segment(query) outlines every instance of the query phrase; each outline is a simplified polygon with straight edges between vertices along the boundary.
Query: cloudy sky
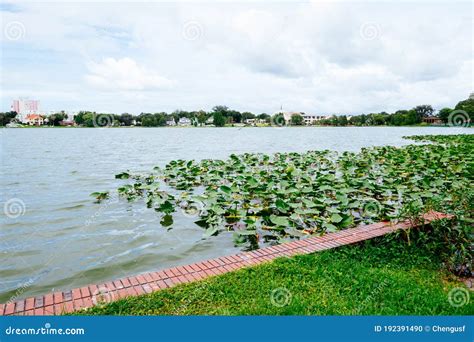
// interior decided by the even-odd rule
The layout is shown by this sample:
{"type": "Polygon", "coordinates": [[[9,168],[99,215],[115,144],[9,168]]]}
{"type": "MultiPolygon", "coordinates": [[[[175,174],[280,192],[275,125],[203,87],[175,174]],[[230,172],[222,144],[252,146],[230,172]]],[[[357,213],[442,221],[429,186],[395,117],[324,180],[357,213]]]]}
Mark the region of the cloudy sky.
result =
{"type": "Polygon", "coordinates": [[[473,6],[471,2],[335,2],[221,2],[92,2],[1,2],[1,111],[9,110],[12,99],[22,96],[39,99],[43,110],[90,110],[121,113],[157,112],[161,111],[210,109],[219,103],[241,111],[272,113],[280,109],[318,114],[344,113],[348,114],[407,108],[420,104],[432,104],[436,109],[454,105],[473,91],[473,6]]]}

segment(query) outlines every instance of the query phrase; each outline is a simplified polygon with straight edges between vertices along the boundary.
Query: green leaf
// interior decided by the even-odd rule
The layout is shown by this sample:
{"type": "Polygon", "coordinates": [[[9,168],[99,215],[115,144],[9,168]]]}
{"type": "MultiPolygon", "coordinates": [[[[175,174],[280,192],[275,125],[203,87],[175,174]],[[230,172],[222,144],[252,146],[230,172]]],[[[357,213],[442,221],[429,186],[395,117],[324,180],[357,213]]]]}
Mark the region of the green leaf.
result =
{"type": "Polygon", "coordinates": [[[130,174],[126,172],[121,173],[117,174],[115,176],[116,179],[126,179],[130,178],[130,174]]]}
{"type": "Polygon", "coordinates": [[[325,227],[327,232],[335,232],[337,231],[337,227],[332,224],[326,222],[322,225],[325,227]]]}
{"type": "Polygon", "coordinates": [[[342,216],[338,215],[340,214],[335,213],[333,214],[332,214],[331,218],[331,222],[336,223],[338,223],[342,221],[343,220],[342,216]]]}
{"type": "Polygon", "coordinates": [[[277,199],[275,202],[275,204],[278,210],[283,213],[286,213],[289,207],[282,199],[277,199]]]}
{"type": "Polygon", "coordinates": [[[343,228],[346,228],[354,224],[354,217],[351,215],[345,215],[343,219],[340,223],[339,226],[343,228]]]}
{"type": "Polygon", "coordinates": [[[160,223],[162,226],[167,227],[171,226],[173,223],[173,219],[171,215],[167,214],[168,215],[164,215],[161,220],[160,223]]]}
{"type": "Polygon", "coordinates": [[[162,212],[168,214],[174,212],[174,207],[172,203],[169,201],[167,200],[160,204],[160,205],[156,210],[160,212],[162,212]]]}
{"type": "Polygon", "coordinates": [[[289,220],[285,217],[273,215],[270,216],[270,221],[274,224],[278,226],[287,226],[290,224],[289,220]]]}
{"type": "Polygon", "coordinates": [[[230,194],[232,190],[231,189],[230,187],[223,185],[218,188],[223,192],[227,194],[230,194]]]}
{"type": "Polygon", "coordinates": [[[106,192],[94,192],[89,195],[92,196],[96,198],[98,204],[99,203],[103,200],[109,198],[109,193],[108,191],[106,192]]]}
{"type": "Polygon", "coordinates": [[[203,235],[204,238],[207,238],[214,235],[218,232],[218,226],[210,226],[210,227],[206,229],[203,235]]]}

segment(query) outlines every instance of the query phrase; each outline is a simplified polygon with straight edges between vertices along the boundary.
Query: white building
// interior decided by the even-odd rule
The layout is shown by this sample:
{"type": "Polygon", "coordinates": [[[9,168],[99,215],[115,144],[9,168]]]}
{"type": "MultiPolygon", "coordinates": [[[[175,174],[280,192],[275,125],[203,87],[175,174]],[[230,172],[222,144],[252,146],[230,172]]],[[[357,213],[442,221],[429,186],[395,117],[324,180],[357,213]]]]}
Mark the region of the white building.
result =
{"type": "Polygon", "coordinates": [[[297,115],[298,115],[302,116],[304,121],[305,125],[311,125],[315,123],[320,120],[325,119],[328,117],[323,115],[307,114],[303,112],[285,112],[279,111],[281,112],[277,112],[273,115],[283,115],[286,124],[288,125],[292,122],[291,121],[292,116],[297,115]]]}
{"type": "Polygon", "coordinates": [[[307,114],[302,114],[304,121],[305,125],[312,125],[321,120],[326,119],[326,116],[321,115],[307,114]]]}
{"type": "Polygon", "coordinates": [[[176,123],[174,119],[170,119],[166,121],[166,125],[169,126],[176,126],[176,123]]]}
{"type": "Polygon", "coordinates": [[[183,117],[179,119],[178,124],[180,126],[188,126],[192,124],[190,123],[192,123],[190,119],[186,117],[183,117]]]}
{"type": "Polygon", "coordinates": [[[266,120],[265,119],[252,118],[244,120],[244,123],[247,124],[252,125],[261,124],[265,124],[266,122],[266,120]]]}

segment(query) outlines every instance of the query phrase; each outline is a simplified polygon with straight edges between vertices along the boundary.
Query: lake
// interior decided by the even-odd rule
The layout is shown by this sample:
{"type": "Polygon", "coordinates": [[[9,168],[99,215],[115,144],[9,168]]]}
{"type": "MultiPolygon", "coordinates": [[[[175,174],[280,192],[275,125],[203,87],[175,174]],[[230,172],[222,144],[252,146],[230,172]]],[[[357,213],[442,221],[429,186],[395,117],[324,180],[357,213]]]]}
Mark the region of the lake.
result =
{"type": "Polygon", "coordinates": [[[324,127],[270,128],[58,128],[1,129],[1,171],[0,184],[3,211],[0,234],[0,302],[6,302],[13,296],[20,298],[60,290],[73,288],[149,271],[165,268],[238,252],[238,248],[234,247],[231,233],[203,239],[203,229],[194,224],[195,218],[185,215],[175,215],[175,223],[169,232],[159,224],[159,216],[154,210],[145,208],[142,202],[134,203],[114,199],[96,204],[90,194],[95,191],[114,191],[123,182],[114,178],[115,174],[127,170],[148,172],[155,166],[162,166],[174,159],[226,158],[232,153],[255,152],[301,152],[312,150],[329,149],[339,151],[357,151],[362,147],[381,145],[400,146],[414,142],[402,139],[404,135],[472,133],[472,129],[435,127],[324,127]]]}

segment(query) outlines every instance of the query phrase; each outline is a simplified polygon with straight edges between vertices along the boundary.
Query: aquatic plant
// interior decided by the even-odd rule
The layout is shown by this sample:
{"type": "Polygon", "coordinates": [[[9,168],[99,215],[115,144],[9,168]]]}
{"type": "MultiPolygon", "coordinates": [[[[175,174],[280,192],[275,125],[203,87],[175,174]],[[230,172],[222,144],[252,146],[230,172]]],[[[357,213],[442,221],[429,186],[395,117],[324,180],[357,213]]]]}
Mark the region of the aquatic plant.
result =
{"type": "Polygon", "coordinates": [[[148,208],[152,208],[160,214],[162,226],[173,228],[173,215],[192,213],[196,218],[196,224],[204,228],[204,237],[209,237],[224,231],[232,231],[236,243],[252,249],[264,244],[273,244],[314,234],[321,234],[377,221],[404,219],[409,211],[416,207],[419,213],[433,208],[454,213],[462,220],[472,220],[469,204],[459,210],[464,197],[472,197],[473,155],[474,135],[445,136],[420,136],[406,137],[421,143],[398,147],[387,146],[364,148],[358,153],[349,152],[337,153],[326,150],[301,153],[278,153],[270,155],[256,153],[232,154],[227,160],[175,160],[162,167],[157,167],[149,174],[120,173],[115,177],[124,180],[128,183],[118,188],[118,193],[129,201],[143,200],[148,208]]]}

